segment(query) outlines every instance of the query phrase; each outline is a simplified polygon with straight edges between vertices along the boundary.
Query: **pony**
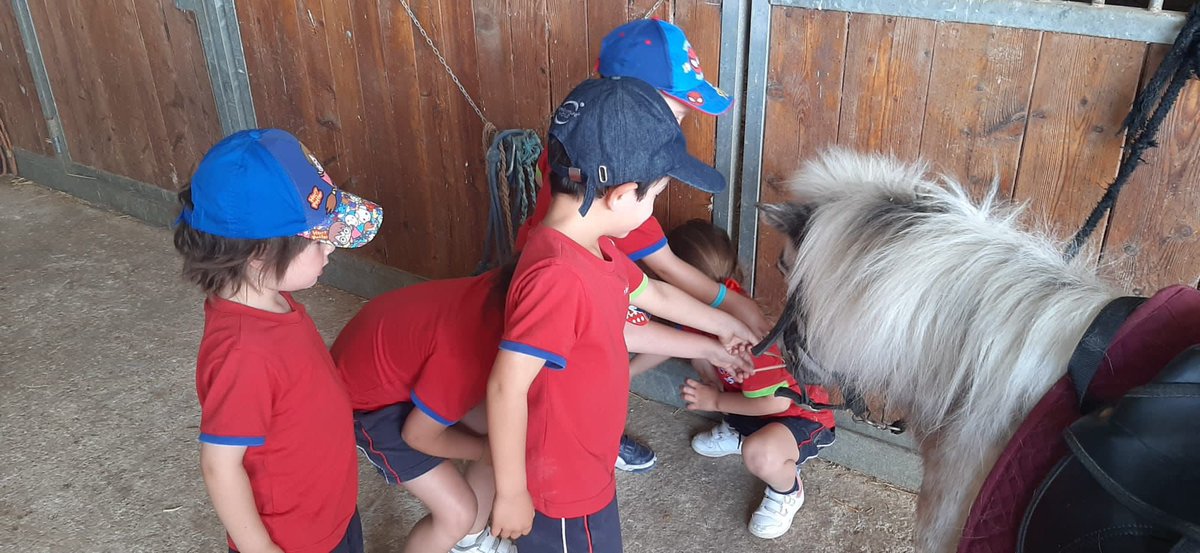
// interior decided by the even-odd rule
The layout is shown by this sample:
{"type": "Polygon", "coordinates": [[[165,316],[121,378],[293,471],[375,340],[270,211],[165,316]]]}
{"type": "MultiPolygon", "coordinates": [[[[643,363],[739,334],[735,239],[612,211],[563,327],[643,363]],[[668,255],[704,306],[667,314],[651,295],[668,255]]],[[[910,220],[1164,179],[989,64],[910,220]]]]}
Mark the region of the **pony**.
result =
{"type": "Polygon", "coordinates": [[[914,541],[917,552],[939,553],[954,551],[976,494],[1013,433],[1045,393],[1063,376],[1075,347],[1098,312],[1120,294],[1098,274],[1092,255],[1064,256],[1066,241],[1055,238],[1042,226],[1025,224],[1022,206],[998,199],[996,181],[983,199],[975,200],[952,178],[930,175],[925,163],[905,163],[891,156],[833,149],[806,163],[788,183],[793,198],[787,203],[760,205],[763,220],[790,238],[782,264],[787,270],[789,305],[780,327],[802,338],[805,367],[796,377],[882,402],[884,412],[902,412],[923,460],[923,479],[918,495],[914,541]]]}

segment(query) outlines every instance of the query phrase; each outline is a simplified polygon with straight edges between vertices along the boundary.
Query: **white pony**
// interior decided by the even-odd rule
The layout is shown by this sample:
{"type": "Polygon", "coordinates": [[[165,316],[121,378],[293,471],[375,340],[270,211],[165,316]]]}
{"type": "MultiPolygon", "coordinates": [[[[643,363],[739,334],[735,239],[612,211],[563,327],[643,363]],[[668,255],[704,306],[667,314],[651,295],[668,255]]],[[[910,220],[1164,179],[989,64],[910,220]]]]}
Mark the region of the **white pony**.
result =
{"type": "Polygon", "coordinates": [[[903,412],[923,459],[923,482],[918,496],[915,542],[918,552],[953,552],[973,500],[1009,437],[1046,391],[1063,376],[1075,346],[1100,308],[1119,294],[1098,277],[1086,254],[1069,261],[1063,257],[1065,242],[1051,239],[1047,233],[1021,227],[1021,208],[997,201],[994,192],[975,203],[955,181],[929,177],[924,164],[907,164],[890,157],[833,150],[808,163],[791,181],[791,203],[761,206],[765,219],[790,237],[795,256],[789,276],[789,293],[798,308],[793,324],[804,332],[808,353],[818,366],[811,376],[826,385],[853,389],[863,396],[883,398],[887,412],[903,412]]]}

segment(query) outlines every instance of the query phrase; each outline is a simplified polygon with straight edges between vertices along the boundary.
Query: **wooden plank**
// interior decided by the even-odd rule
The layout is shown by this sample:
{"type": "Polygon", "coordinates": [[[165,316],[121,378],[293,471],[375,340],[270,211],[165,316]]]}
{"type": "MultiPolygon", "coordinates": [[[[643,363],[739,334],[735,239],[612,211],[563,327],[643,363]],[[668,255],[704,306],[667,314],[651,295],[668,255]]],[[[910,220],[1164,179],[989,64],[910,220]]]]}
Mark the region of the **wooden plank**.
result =
{"type": "Polygon", "coordinates": [[[280,128],[296,134],[305,125],[306,117],[304,107],[310,106],[309,91],[303,84],[303,75],[298,73],[301,68],[300,53],[295,41],[298,36],[298,21],[295,4],[291,2],[276,3],[263,0],[244,0],[236,3],[251,90],[259,126],[280,128]]]}
{"type": "Polygon", "coordinates": [[[628,5],[626,0],[587,0],[587,35],[588,39],[587,60],[589,74],[593,71],[599,56],[600,45],[604,36],[612,30],[628,21],[628,5]]]}
{"type": "Polygon", "coordinates": [[[515,107],[516,90],[523,87],[528,81],[528,75],[518,80],[513,70],[514,42],[523,37],[511,31],[506,0],[472,0],[472,11],[474,20],[477,73],[481,85],[476,100],[492,122],[500,129],[513,128],[521,125],[515,107]]]}
{"type": "Polygon", "coordinates": [[[514,108],[518,127],[535,129],[545,136],[551,111],[549,44],[549,28],[546,17],[548,7],[547,0],[508,0],[509,26],[511,33],[513,82],[517,83],[514,108]]]}
{"type": "Polygon", "coordinates": [[[918,156],[937,24],[933,21],[873,15],[851,14],[849,21],[849,41],[847,45],[845,81],[842,92],[843,99],[838,143],[844,146],[866,151],[890,152],[904,159],[914,158],[918,156]]]}
{"type": "Polygon", "coordinates": [[[595,58],[589,58],[587,31],[587,14],[585,10],[579,10],[577,0],[547,0],[547,16],[549,35],[548,57],[549,61],[550,103],[547,113],[556,108],[576,85],[588,78],[594,66],[595,58]]]}
{"type": "MultiPolygon", "coordinates": [[[[707,81],[719,86],[718,78],[721,52],[721,5],[700,0],[678,0],[675,4],[675,14],[674,23],[683,30],[702,63],[702,70],[707,81]]],[[[673,183],[668,191],[669,210],[665,219],[660,217],[660,221],[668,230],[692,219],[712,220],[712,195],[679,183],[673,183]]],[[[715,164],[716,117],[694,111],[682,123],[690,153],[706,163],[715,164]]],[[[640,7],[637,13],[642,15],[649,7],[640,7]]]]}
{"type": "MultiPolygon", "coordinates": [[[[1195,123],[1200,117],[1200,83],[1191,80],[1160,129],[1157,139],[1160,146],[1145,152],[1146,163],[1140,166],[1124,189],[1111,216],[1108,232],[1104,242],[1103,264],[1107,273],[1114,277],[1128,293],[1147,296],[1165,286],[1178,283],[1194,285],[1200,277],[1200,238],[1196,235],[1200,224],[1200,147],[1200,131],[1195,123]]],[[[1168,46],[1152,46],[1146,76],[1152,75],[1167,51],[1168,46]]]]}
{"type": "MultiPolygon", "coordinates": [[[[842,107],[843,70],[847,60],[847,14],[838,12],[773,7],[771,26],[771,51],[768,65],[766,119],[760,201],[767,204],[787,201],[790,197],[785,183],[799,167],[801,162],[838,141],[839,111],[842,107]]],[[[786,288],[782,274],[775,268],[787,238],[765,224],[760,223],[755,276],[755,296],[770,317],[778,316],[786,300],[786,288]]]]}
{"type": "Polygon", "coordinates": [[[301,51],[301,62],[312,102],[305,106],[307,118],[295,133],[323,163],[334,179],[344,179],[345,164],[340,160],[346,151],[342,146],[341,120],[339,116],[334,78],[326,28],[323,0],[295,0],[298,26],[296,41],[285,46],[301,51]]]}
{"type": "MultiPolygon", "coordinates": [[[[1115,175],[1123,142],[1120,126],[1129,109],[1136,89],[1145,49],[1143,44],[1106,39],[1047,33],[1043,40],[1015,193],[1015,199],[1030,202],[1033,216],[1048,222],[1056,234],[1067,238],[1075,232],[1115,175]]],[[[1095,236],[1102,236],[1102,226],[1095,236]]]]}
{"type": "Polygon", "coordinates": [[[49,133],[38,95],[11,2],[0,2],[0,120],[4,123],[13,147],[21,148],[32,152],[50,156],[54,155],[49,133]]]}
{"type": "Polygon", "coordinates": [[[997,177],[1004,198],[1011,198],[1032,89],[1041,33],[1034,31],[946,22],[938,27],[921,144],[921,155],[938,172],[955,177],[978,198],[987,192],[997,177]]]}

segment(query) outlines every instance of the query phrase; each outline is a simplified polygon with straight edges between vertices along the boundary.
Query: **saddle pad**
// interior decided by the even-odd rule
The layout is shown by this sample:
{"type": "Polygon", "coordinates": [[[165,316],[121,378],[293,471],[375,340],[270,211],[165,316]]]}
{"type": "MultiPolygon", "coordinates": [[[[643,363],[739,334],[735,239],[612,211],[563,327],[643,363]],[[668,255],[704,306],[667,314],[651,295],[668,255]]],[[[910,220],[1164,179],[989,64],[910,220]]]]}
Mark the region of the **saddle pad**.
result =
{"type": "MultiPolygon", "coordinates": [[[[1016,550],[1017,533],[1026,508],[1044,477],[1068,452],[1062,436],[1064,430],[1080,416],[1072,383],[1068,376],[1063,376],[1043,397],[1016,431],[990,472],[974,502],[960,539],[957,553],[1010,553],[1016,550]]],[[[1188,286],[1178,285],[1162,289],[1133,312],[1117,333],[1089,389],[1093,398],[1102,403],[1111,403],[1131,388],[1146,383],[1174,357],[1192,345],[1200,343],[1200,291],[1188,286]]]]}

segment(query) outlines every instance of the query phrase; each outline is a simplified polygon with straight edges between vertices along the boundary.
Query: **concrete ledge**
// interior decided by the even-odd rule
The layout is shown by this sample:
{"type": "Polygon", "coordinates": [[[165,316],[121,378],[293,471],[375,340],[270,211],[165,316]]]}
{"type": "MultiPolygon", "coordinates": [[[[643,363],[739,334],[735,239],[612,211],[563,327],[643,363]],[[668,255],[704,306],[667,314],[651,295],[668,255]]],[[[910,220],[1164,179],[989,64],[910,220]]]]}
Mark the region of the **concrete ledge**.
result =
{"type": "MultiPolygon", "coordinates": [[[[175,193],[137,181],[74,163],[61,161],[19,149],[15,152],[21,176],[37,183],[66,193],[100,207],[129,215],[151,224],[164,227],[171,226],[179,213],[175,193]]],[[[852,421],[839,413],[838,442],[822,452],[823,458],[910,490],[918,489],[920,479],[919,460],[906,436],[894,436],[852,421]]],[[[367,298],[374,297],[389,290],[422,282],[424,278],[339,250],[333,256],[321,279],[322,283],[367,298]]],[[[678,391],[685,378],[694,374],[690,365],[673,359],[654,370],[633,379],[632,391],[642,397],[682,408],[678,391]]]]}
{"type": "MultiPolygon", "coordinates": [[[[854,421],[846,413],[838,412],[837,443],[822,451],[821,457],[854,470],[865,473],[910,491],[916,491],[920,485],[921,463],[910,438],[906,435],[894,435],[854,421]]],[[[634,393],[645,398],[680,408],[685,408],[679,397],[679,390],[686,378],[695,377],[695,373],[687,363],[677,360],[670,360],[657,368],[634,378],[631,387],[634,393]]],[[[710,418],[716,419],[716,415],[706,414],[710,418]]]]}

